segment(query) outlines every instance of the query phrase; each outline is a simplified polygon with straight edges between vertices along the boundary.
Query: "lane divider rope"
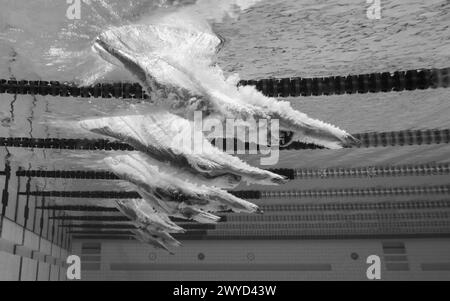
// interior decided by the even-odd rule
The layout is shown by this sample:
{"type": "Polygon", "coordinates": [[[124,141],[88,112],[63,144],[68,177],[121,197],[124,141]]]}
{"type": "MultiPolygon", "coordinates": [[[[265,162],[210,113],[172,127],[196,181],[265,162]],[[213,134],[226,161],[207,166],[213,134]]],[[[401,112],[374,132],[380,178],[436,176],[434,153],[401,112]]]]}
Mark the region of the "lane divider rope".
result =
{"type": "MultiPolygon", "coordinates": [[[[330,202],[318,204],[284,204],[262,205],[258,206],[265,212],[298,212],[302,213],[309,212],[316,212],[320,213],[333,212],[344,212],[351,213],[375,211],[394,210],[416,210],[421,211],[425,210],[446,209],[450,209],[450,199],[432,200],[425,200],[420,199],[416,200],[403,201],[373,202],[368,203],[358,202],[348,202],[344,203],[336,202],[330,202]]],[[[55,206],[36,207],[36,209],[41,210],[74,211],[72,212],[115,212],[119,213],[119,210],[113,207],[81,205],[53,205],[55,206]]],[[[242,218],[239,216],[234,216],[229,218],[230,222],[237,218],[242,218]]]]}
{"type": "MultiPolygon", "coordinates": [[[[420,69],[403,71],[363,74],[357,75],[305,78],[298,77],[286,78],[274,78],[254,80],[241,80],[238,85],[251,85],[264,94],[271,97],[287,97],[331,95],[376,93],[385,92],[394,92],[443,88],[450,88],[450,68],[442,68],[440,69],[420,69]]],[[[101,98],[108,99],[112,98],[127,99],[146,99],[150,98],[139,83],[101,83],[90,86],[80,87],[71,82],[49,81],[37,81],[8,79],[0,79],[0,93],[13,94],[50,96],[84,98],[101,98]]]]}
{"type": "MultiPolygon", "coordinates": [[[[370,197],[393,196],[419,195],[430,194],[450,194],[450,184],[448,185],[418,186],[386,187],[350,188],[313,190],[265,191],[256,190],[234,191],[228,191],[232,194],[240,198],[247,199],[265,199],[282,198],[280,199],[293,198],[297,199],[306,198],[322,198],[349,197],[370,197]]],[[[46,197],[71,198],[102,199],[133,199],[140,198],[139,193],[132,191],[31,191],[29,192],[19,192],[20,195],[26,195],[46,197]]]]}
{"type": "MultiPolygon", "coordinates": [[[[315,169],[309,168],[287,169],[269,169],[267,170],[284,176],[291,180],[300,179],[321,179],[344,178],[364,178],[387,177],[414,176],[422,176],[445,175],[450,174],[450,163],[441,163],[439,164],[415,164],[384,166],[370,166],[350,168],[321,168],[315,169]]],[[[21,177],[44,178],[67,179],[78,179],[89,180],[93,179],[102,180],[120,180],[114,173],[106,171],[61,170],[17,170],[16,176],[21,177]]]]}
{"type": "MultiPolygon", "coordinates": [[[[359,145],[351,146],[347,148],[361,148],[378,147],[403,146],[441,144],[446,144],[450,143],[450,129],[429,129],[425,130],[407,130],[387,132],[373,132],[369,133],[353,134],[353,136],[361,142],[359,145]]],[[[84,150],[130,151],[135,149],[127,144],[119,142],[101,139],[75,139],[53,138],[39,138],[17,137],[0,137],[0,146],[9,147],[34,148],[51,149],[84,150]]],[[[294,142],[287,146],[280,146],[280,150],[301,150],[322,149],[324,148],[311,144],[307,144],[299,142],[294,142]]],[[[226,146],[226,140],[223,144],[225,150],[226,146]]],[[[245,147],[249,149],[248,142],[245,147]]],[[[234,143],[235,148],[238,143],[234,143]]]]}

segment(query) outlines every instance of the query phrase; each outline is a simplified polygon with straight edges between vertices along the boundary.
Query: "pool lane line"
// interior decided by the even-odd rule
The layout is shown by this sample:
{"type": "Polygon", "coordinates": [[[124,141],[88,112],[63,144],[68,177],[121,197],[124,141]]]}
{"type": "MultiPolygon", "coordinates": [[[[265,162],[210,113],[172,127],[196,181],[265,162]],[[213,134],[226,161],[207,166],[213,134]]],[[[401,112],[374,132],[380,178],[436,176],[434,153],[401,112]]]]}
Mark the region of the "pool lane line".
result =
{"type": "MultiPolygon", "coordinates": [[[[265,95],[271,97],[293,97],[322,96],[352,94],[382,93],[445,88],[450,87],[450,68],[416,69],[405,71],[387,72],[353,75],[310,78],[293,77],[285,78],[273,78],[253,80],[241,80],[238,86],[253,86],[265,95]]],[[[74,83],[48,80],[42,81],[36,81],[8,79],[0,79],[0,93],[13,94],[27,94],[60,97],[119,99],[149,99],[142,86],[138,83],[100,83],[90,86],[78,86],[74,83]]]]}

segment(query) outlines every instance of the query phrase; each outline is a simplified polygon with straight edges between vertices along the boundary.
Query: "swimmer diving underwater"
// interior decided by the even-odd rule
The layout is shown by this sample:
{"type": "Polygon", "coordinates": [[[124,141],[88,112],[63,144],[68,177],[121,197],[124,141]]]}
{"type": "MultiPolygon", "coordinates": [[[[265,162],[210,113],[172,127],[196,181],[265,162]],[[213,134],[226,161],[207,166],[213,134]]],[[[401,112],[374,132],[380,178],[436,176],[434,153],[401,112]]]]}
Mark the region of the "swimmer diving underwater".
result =
{"type": "Polygon", "coordinates": [[[217,223],[221,218],[215,214],[222,212],[262,213],[258,206],[235,196],[224,190],[233,188],[242,183],[269,185],[279,185],[287,182],[284,177],[250,165],[238,158],[215,147],[202,134],[196,143],[202,143],[202,152],[195,152],[189,147],[181,147],[174,144],[175,137],[186,137],[196,111],[201,111],[205,122],[215,119],[224,122],[230,119],[248,122],[261,119],[280,126],[278,130],[293,133],[291,141],[310,143],[332,149],[337,149],[359,143],[350,134],[332,125],[312,118],[292,108],[289,102],[267,97],[250,86],[240,87],[236,76],[227,77],[214,60],[216,53],[223,45],[223,41],[213,31],[194,22],[186,23],[178,22],[186,15],[176,10],[152,24],[140,24],[111,27],[96,38],[92,48],[102,59],[113,65],[111,72],[120,68],[127,70],[144,88],[150,97],[138,105],[147,108],[134,114],[96,118],[85,118],[78,123],[78,127],[90,132],[119,140],[133,146],[137,150],[128,154],[107,157],[92,166],[104,166],[121,178],[120,187],[138,192],[143,200],[116,201],[118,209],[136,225],[135,238],[172,254],[168,246],[182,245],[170,235],[185,232],[170,219],[192,220],[201,223],[217,223]]]}

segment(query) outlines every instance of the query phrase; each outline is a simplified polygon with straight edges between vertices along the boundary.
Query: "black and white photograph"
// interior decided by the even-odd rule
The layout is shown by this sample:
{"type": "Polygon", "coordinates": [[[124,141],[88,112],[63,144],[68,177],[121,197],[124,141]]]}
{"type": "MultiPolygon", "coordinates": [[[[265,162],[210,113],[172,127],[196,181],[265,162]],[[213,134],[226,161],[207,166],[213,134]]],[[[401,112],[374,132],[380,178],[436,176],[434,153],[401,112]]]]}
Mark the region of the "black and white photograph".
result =
{"type": "Polygon", "coordinates": [[[145,287],[161,291],[164,296],[208,298],[216,296],[281,296],[284,283],[333,282],[450,281],[450,0],[0,0],[0,281],[131,282],[158,282],[145,287]]]}

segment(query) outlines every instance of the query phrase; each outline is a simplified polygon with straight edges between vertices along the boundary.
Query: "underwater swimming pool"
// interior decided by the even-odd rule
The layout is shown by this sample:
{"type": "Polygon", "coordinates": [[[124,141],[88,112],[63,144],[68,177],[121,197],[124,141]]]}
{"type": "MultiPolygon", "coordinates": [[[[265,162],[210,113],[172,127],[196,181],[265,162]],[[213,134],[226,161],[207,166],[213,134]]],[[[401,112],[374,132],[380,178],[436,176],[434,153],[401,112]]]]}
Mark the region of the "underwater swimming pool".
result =
{"type": "MultiPolygon", "coordinates": [[[[448,181],[449,145],[441,143],[397,147],[376,147],[333,150],[288,150],[280,152],[280,161],[270,169],[288,169],[298,175],[282,186],[240,185],[235,190],[251,196],[250,200],[267,211],[264,215],[227,214],[223,223],[198,227],[182,223],[188,231],[183,248],[178,252],[180,262],[195,271],[194,256],[201,251],[212,255],[209,270],[225,263],[220,254],[221,247],[231,252],[227,261],[236,263],[245,258],[262,257],[276,265],[298,260],[318,263],[326,261],[325,265],[298,266],[292,278],[301,278],[315,270],[334,270],[337,278],[351,267],[351,258],[339,272],[335,265],[326,263],[339,260],[326,252],[310,251],[334,246],[345,254],[361,245],[359,254],[373,247],[380,249],[373,241],[381,238],[403,240],[418,238],[435,239],[449,234],[448,181]],[[360,240],[353,245],[340,238],[360,240]],[[277,252],[285,252],[286,262],[280,259],[277,252]],[[272,245],[279,240],[279,249],[272,245]],[[213,246],[201,240],[215,242],[213,246]]],[[[450,4],[446,1],[383,1],[382,19],[370,21],[366,15],[367,4],[363,1],[278,1],[241,1],[244,11],[217,2],[199,1],[196,11],[212,20],[212,28],[224,41],[216,60],[227,76],[237,72],[241,79],[296,77],[319,77],[428,68],[450,67],[450,4]]],[[[67,4],[63,1],[38,0],[32,1],[0,0],[0,79],[67,81],[85,85],[101,82],[136,82],[126,70],[116,69],[112,72],[91,48],[96,37],[111,26],[156,22],[169,12],[175,11],[187,4],[162,4],[158,1],[82,1],[80,20],[71,20],[66,17],[67,4]]],[[[76,173],[86,171],[85,159],[101,159],[110,153],[73,150],[2,147],[0,166],[10,165],[9,201],[4,213],[8,219],[36,234],[44,210],[36,209],[43,200],[65,218],[55,220],[78,227],[65,227],[67,236],[75,240],[72,248],[83,255],[83,243],[99,242],[113,255],[106,261],[121,271],[109,277],[125,277],[123,272],[140,270],[132,259],[136,251],[143,262],[153,250],[129,244],[129,226],[110,204],[111,195],[102,198],[102,193],[122,190],[108,175],[76,173]],[[51,175],[17,177],[15,172],[40,171],[59,171],[51,175]],[[128,266],[124,266],[119,253],[123,255],[128,266]]],[[[352,133],[439,129],[444,130],[450,127],[449,89],[429,89],[397,92],[285,98],[293,108],[352,133]]],[[[101,117],[128,110],[129,105],[120,99],[91,99],[0,94],[0,137],[98,139],[93,133],[74,131],[71,127],[53,126],[55,121],[101,117]]],[[[441,243],[432,241],[437,262],[447,262],[448,239],[441,243]]],[[[165,256],[158,253],[157,258],[162,258],[161,278],[178,277],[166,271],[176,270],[165,256]]],[[[260,156],[243,155],[242,160],[260,167],[260,156]]],[[[418,250],[422,247],[414,240],[407,243],[418,250]]],[[[418,256],[420,263],[427,263],[431,258],[418,256]]],[[[99,266],[99,278],[109,276],[99,266]]],[[[153,268],[142,265],[141,269],[149,271],[153,268]]],[[[193,277],[201,278],[198,272],[192,272],[193,277]]]]}

